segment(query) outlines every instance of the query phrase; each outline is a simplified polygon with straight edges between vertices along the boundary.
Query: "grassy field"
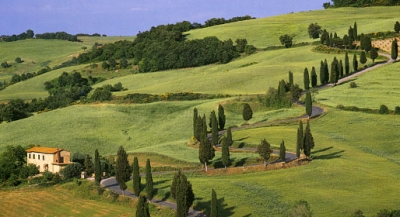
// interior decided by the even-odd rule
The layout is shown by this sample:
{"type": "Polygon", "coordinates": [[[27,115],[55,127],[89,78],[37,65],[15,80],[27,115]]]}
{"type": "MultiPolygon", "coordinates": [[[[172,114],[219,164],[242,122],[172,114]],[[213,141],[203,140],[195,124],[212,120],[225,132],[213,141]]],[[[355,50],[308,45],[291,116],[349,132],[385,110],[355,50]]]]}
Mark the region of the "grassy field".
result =
{"type": "Polygon", "coordinates": [[[393,64],[386,66],[377,69],[362,75],[353,80],[359,86],[356,88],[350,88],[349,82],[340,85],[336,87],[327,89],[322,91],[316,96],[316,100],[321,103],[330,106],[335,107],[339,104],[347,106],[355,106],[363,108],[379,109],[380,105],[384,104],[392,110],[397,106],[400,106],[400,90],[399,86],[400,80],[398,76],[400,72],[399,67],[400,63],[393,63],[393,64]]]}
{"type": "Polygon", "coordinates": [[[246,38],[248,43],[260,48],[280,45],[279,37],[284,34],[295,35],[294,43],[307,42],[312,42],[307,33],[307,29],[310,23],[317,23],[329,32],[336,32],[341,37],[348,32],[349,26],[353,26],[354,22],[357,22],[358,30],[358,34],[392,30],[393,32],[393,27],[398,18],[398,13],[400,6],[390,7],[341,8],[294,13],[283,15],[252,20],[238,22],[202,29],[198,29],[187,32],[189,39],[194,39],[203,38],[207,36],[216,36],[223,40],[231,39],[234,41],[238,38],[246,38]]]}

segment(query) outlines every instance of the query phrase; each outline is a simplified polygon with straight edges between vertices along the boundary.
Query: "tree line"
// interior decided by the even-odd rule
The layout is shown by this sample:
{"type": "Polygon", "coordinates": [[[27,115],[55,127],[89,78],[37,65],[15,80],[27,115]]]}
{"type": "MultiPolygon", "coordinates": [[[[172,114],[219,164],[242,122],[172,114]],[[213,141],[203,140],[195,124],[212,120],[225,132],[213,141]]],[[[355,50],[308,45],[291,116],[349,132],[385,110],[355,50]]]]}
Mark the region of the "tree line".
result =
{"type": "Polygon", "coordinates": [[[78,35],[74,35],[61,31],[63,32],[48,32],[40,34],[35,34],[34,31],[29,29],[25,32],[18,34],[19,35],[14,34],[9,36],[5,35],[0,36],[0,41],[8,42],[19,41],[17,40],[34,39],[32,38],[40,39],[52,39],[65,40],[74,42],[78,42],[78,35]]]}
{"type": "Polygon", "coordinates": [[[360,7],[379,6],[391,6],[400,5],[400,0],[332,0],[333,4],[332,6],[330,2],[328,2],[324,3],[323,6],[326,10],[326,8],[335,7],[360,7]]]}

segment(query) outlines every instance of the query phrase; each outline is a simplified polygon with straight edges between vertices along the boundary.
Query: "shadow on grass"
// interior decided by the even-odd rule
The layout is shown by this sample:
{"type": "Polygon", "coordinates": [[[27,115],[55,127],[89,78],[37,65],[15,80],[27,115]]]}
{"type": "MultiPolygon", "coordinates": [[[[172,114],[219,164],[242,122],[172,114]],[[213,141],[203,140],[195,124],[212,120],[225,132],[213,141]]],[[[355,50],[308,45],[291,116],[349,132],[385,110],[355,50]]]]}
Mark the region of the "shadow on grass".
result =
{"type": "Polygon", "coordinates": [[[232,161],[231,165],[232,164],[235,168],[236,167],[244,166],[246,162],[248,159],[248,157],[244,158],[243,158],[238,161],[234,161],[236,160],[232,161]]]}
{"type": "MultiPolygon", "coordinates": [[[[216,192],[217,194],[218,213],[219,216],[230,216],[234,215],[234,214],[233,210],[236,208],[234,206],[230,207],[226,204],[224,198],[218,198],[218,192],[216,192]]],[[[195,198],[196,201],[199,201],[194,207],[195,210],[204,210],[204,213],[208,215],[210,214],[211,200],[205,201],[200,201],[204,199],[202,198],[195,198]]],[[[249,214],[245,216],[251,216],[251,214],[249,214]]]]}
{"type": "Polygon", "coordinates": [[[311,152],[314,154],[322,152],[329,150],[333,148],[333,146],[328,147],[323,149],[321,149],[311,152]]]}
{"type": "Polygon", "coordinates": [[[242,141],[247,139],[251,137],[248,137],[250,136],[242,138],[235,140],[238,141],[242,141]]]}
{"type": "Polygon", "coordinates": [[[341,153],[345,152],[345,150],[341,150],[343,151],[340,151],[324,155],[314,156],[311,158],[314,160],[327,160],[339,158],[341,157],[341,153]]]}
{"type": "Polygon", "coordinates": [[[157,181],[152,184],[155,186],[156,186],[170,181],[166,180],[159,180],[161,181],[157,181]]]}

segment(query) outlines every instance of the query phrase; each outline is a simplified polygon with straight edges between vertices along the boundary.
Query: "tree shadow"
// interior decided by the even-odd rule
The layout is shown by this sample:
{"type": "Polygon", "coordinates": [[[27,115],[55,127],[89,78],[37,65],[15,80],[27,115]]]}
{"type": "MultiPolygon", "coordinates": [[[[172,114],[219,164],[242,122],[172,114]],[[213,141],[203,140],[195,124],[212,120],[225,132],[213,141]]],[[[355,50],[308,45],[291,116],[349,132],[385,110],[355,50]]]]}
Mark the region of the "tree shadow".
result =
{"type": "Polygon", "coordinates": [[[230,163],[235,167],[237,167],[244,166],[248,158],[248,157],[244,158],[242,158],[238,161],[234,160],[230,163]]]}
{"type": "Polygon", "coordinates": [[[170,181],[171,180],[159,180],[161,181],[157,181],[153,183],[154,186],[162,184],[170,181]]]}
{"type": "MultiPolygon", "coordinates": [[[[225,203],[225,201],[224,197],[217,199],[218,208],[218,212],[219,216],[233,216],[235,207],[234,206],[228,207],[228,204],[225,203]]],[[[210,215],[211,209],[211,200],[205,201],[200,201],[204,198],[195,198],[196,201],[198,201],[193,208],[196,210],[203,210],[204,213],[208,215],[210,215]]],[[[252,214],[248,214],[249,217],[252,214]]],[[[218,193],[217,191],[217,195],[218,197],[218,193]]]]}
{"type": "Polygon", "coordinates": [[[250,138],[249,135],[248,137],[240,138],[241,139],[236,139],[236,141],[242,141],[246,139],[250,138]]]}
{"type": "Polygon", "coordinates": [[[341,153],[345,152],[345,150],[341,150],[341,151],[336,152],[324,155],[316,156],[312,156],[312,159],[315,160],[327,160],[339,158],[341,157],[341,153]]]}
{"type": "Polygon", "coordinates": [[[329,150],[333,148],[333,146],[331,146],[329,147],[317,150],[312,152],[314,154],[322,152],[329,150]]]}
{"type": "Polygon", "coordinates": [[[222,159],[220,158],[216,159],[215,159],[212,164],[212,165],[214,168],[215,169],[220,168],[224,168],[225,167],[222,162],[222,159]]]}

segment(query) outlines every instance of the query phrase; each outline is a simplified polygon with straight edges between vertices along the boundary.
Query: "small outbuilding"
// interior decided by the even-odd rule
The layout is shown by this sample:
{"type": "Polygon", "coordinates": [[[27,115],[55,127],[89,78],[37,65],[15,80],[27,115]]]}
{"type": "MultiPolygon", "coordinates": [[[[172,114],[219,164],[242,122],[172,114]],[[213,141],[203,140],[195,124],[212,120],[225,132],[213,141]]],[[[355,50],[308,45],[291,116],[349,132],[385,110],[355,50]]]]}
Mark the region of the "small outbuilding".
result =
{"type": "Polygon", "coordinates": [[[35,164],[39,170],[39,172],[43,172],[48,171],[54,173],[60,172],[60,170],[69,164],[73,164],[70,160],[70,152],[59,148],[56,148],[44,147],[37,146],[26,150],[27,154],[27,164],[35,164]]]}

